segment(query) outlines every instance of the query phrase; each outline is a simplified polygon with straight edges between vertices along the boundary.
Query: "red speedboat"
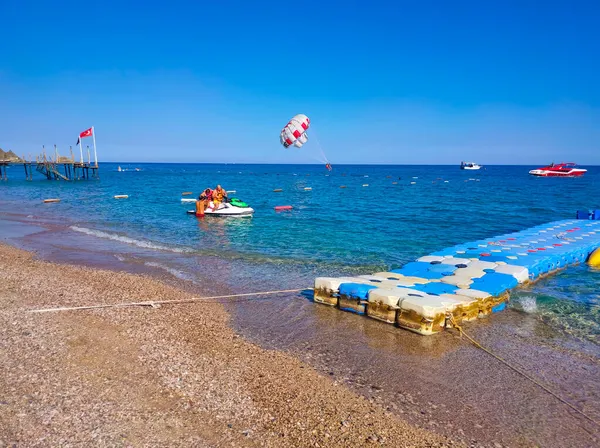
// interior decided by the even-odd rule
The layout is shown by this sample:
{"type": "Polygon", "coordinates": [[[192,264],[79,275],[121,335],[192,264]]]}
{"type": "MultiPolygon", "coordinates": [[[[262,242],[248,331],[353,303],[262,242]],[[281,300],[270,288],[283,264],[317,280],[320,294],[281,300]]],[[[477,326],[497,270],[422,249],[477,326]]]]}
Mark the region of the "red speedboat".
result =
{"type": "Polygon", "coordinates": [[[578,177],[584,175],[587,171],[586,169],[578,168],[575,163],[564,163],[556,164],[552,163],[551,165],[529,171],[529,174],[536,176],[545,177],[578,177]]]}

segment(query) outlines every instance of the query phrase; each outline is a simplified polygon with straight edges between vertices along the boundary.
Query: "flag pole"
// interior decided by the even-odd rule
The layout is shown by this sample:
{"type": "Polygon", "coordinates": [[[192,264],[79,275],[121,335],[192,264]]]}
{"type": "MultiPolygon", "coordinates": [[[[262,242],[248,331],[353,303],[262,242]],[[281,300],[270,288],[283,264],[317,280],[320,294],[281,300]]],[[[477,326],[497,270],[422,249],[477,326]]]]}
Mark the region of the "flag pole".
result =
{"type": "Polygon", "coordinates": [[[83,155],[82,148],[81,137],[79,137],[78,140],[80,148],[80,161],[82,165],[83,163],[83,155]]]}
{"type": "Polygon", "coordinates": [[[96,169],[98,166],[98,162],[96,149],[95,132],[94,126],[92,126],[92,131],[93,143],[94,155],[96,169]]]}
{"type": "Polygon", "coordinates": [[[90,153],[89,145],[87,145],[88,162],[88,166],[91,166],[91,162],[90,153]]]}

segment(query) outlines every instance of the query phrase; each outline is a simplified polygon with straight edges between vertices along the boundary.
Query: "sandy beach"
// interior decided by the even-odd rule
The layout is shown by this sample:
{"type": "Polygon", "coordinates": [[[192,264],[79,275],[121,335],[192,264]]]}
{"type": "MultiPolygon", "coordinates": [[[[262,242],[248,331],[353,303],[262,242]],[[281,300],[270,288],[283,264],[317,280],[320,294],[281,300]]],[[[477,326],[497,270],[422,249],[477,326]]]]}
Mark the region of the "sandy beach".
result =
{"type": "Polygon", "coordinates": [[[33,254],[0,244],[0,325],[2,332],[0,358],[4,373],[0,377],[0,446],[316,446],[355,446],[374,445],[422,447],[459,446],[455,442],[411,425],[287,354],[258,347],[237,335],[228,325],[229,316],[219,303],[196,303],[156,308],[142,307],[35,314],[27,310],[47,307],[189,298],[190,294],[144,276],[56,264],[37,260],[33,254]]]}

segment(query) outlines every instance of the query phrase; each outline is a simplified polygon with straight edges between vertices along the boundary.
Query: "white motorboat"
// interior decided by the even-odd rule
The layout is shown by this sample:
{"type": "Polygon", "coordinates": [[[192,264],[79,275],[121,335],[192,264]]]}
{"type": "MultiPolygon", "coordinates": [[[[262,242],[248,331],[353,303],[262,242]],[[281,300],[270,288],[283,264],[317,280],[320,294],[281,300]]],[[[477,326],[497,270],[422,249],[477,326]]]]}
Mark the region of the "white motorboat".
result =
{"type": "Polygon", "coordinates": [[[481,169],[481,166],[475,163],[471,162],[461,162],[461,169],[468,170],[477,170],[481,169]]]}

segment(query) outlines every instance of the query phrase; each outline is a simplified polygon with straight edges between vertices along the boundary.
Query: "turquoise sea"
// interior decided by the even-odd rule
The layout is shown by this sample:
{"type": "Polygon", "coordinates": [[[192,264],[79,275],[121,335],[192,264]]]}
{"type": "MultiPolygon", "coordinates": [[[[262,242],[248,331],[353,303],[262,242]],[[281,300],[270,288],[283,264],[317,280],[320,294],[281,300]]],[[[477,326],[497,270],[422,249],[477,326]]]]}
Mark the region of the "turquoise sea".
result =
{"type": "MultiPolygon", "coordinates": [[[[117,171],[118,164],[102,163],[99,180],[71,182],[49,181],[36,173],[32,182],[26,182],[21,167],[10,167],[8,181],[0,183],[0,213],[12,220],[45,226],[46,231],[21,237],[21,243],[55,259],[68,252],[70,261],[105,264],[126,263],[158,271],[200,287],[208,276],[232,291],[242,292],[311,287],[316,276],[368,273],[395,267],[447,246],[519,230],[546,222],[573,217],[578,209],[600,209],[600,167],[590,167],[583,178],[555,179],[533,178],[527,166],[490,166],[478,171],[461,171],[458,166],[335,165],[331,173],[321,165],[155,164],[119,164],[125,171],[117,171]],[[253,218],[198,218],[185,214],[194,204],[181,204],[181,192],[192,191],[196,196],[203,188],[219,185],[236,192],[232,195],[249,203],[256,211],[253,218]],[[293,205],[292,211],[275,212],[275,205],[293,205]],[[42,204],[43,198],[61,198],[61,203],[42,204]],[[129,199],[115,200],[113,195],[128,194],[129,199]]],[[[600,273],[580,265],[513,294],[511,308],[535,315],[553,326],[581,338],[600,343],[600,273]]],[[[7,220],[0,224],[8,230],[7,220]]]]}

